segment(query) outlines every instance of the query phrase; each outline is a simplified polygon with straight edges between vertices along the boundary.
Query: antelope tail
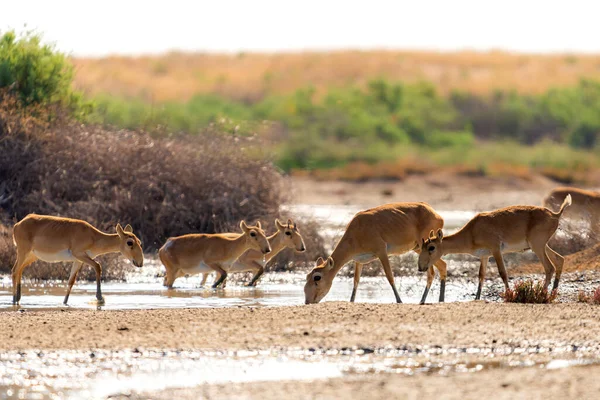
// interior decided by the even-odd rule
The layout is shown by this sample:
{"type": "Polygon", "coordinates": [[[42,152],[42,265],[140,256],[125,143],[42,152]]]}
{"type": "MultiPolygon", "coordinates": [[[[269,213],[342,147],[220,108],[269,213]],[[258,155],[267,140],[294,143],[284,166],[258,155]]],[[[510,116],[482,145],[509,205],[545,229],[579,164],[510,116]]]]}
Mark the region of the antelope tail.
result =
{"type": "Polygon", "coordinates": [[[558,212],[554,214],[557,215],[559,217],[561,216],[565,209],[567,207],[572,205],[572,198],[570,194],[568,194],[564,200],[558,212]]]}

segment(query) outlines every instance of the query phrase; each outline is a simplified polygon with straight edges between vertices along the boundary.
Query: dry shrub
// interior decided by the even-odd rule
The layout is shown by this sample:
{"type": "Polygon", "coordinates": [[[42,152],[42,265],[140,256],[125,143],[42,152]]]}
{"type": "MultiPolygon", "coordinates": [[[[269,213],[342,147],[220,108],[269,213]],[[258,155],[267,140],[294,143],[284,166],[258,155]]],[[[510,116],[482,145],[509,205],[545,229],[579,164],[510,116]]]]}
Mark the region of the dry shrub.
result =
{"type": "MultiPolygon", "coordinates": [[[[279,215],[279,206],[287,197],[282,177],[266,156],[260,156],[260,144],[251,139],[216,134],[165,138],[153,138],[141,132],[107,130],[97,126],[86,126],[64,119],[55,120],[51,126],[35,122],[45,119],[16,111],[9,97],[0,94],[0,208],[16,221],[31,213],[48,214],[83,219],[105,231],[114,232],[116,223],[131,224],[142,241],[145,251],[159,248],[168,237],[194,232],[216,232],[239,231],[239,220],[271,222],[279,215]]],[[[49,278],[52,274],[49,268],[43,275],[49,278]]],[[[0,270],[7,272],[10,268],[3,265],[0,270]]],[[[313,239],[318,241],[318,236],[310,235],[313,239]]],[[[53,265],[52,271],[61,269],[53,265]]],[[[59,275],[65,278],[65,270],[59,275]]]]}
{"type": "Polygon", "coordinates": [[[158,248],[167,237],[193,232],[239,231],[238,223],[241,219],[271,221],[278,215],[279,206],[284,198],[281,177],[268,161],[244,157],[242,140],[226,137],[180,137],[176,139],[153,139],[146,135],[128,131],[110,132],[97,127],[83,127],[71,124],[36,137],[3,134],[4,138],[0,143],[0,181],[4,181],[2,206],[18,220],[32,212],[81,218],[102,229],[113,231],[117,222],[130,223],[143,242],[146,250],[158,248]]]}
{"type": "Polygon", "coordinates": [[[558,291],[556,289],[549,292],[546,286],[541,282],[534,283],[532,279],[521,280],[514,283],[514,289],[508,288],[501,296],[505,302],[514,303],[541,304],[546,304],[554,302],[558,295],[558,291]]]}
{"type": "Polygon", "coordinates": [[[0,271],[10,271],[16,259],[16,255],[15,248],[13,243],[12,234],[12,230],[9,226],[5,225],[0,221],[0,271]]]}

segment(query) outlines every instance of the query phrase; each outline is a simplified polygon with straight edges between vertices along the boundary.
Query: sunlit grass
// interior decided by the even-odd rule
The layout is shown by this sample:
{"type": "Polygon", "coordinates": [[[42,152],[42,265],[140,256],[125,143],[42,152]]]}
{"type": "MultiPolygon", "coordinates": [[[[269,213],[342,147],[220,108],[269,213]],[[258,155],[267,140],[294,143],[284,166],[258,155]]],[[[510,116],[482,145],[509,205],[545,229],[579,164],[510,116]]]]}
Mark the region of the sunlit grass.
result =
{"type": "Polygon", "coordinates": [[[240,100],[256,100],[270,94],[288,94],[310,85],[315,87],[318,95],[327,92],[330,88],[351,85],[365,86],[371,80],[380,78],[410,82],[425,80],[432,82],[443,93],[447,94],[454,90],[478,94],[488,94],[498,89],[530,94],[539,94],[552,87],[574,86],[582,77],[600,78],[600,55],[529,55],[500,52],[463,52],[447,53],[408,51],[340,51],[328,53],[231,54],[173,53],[156,56],[134,57],[111,57],[96,59],[73,59],[76,69],[76,85],[91,94],[106,93],[131,97],[141,96],[150,101],[185,101],[200,93],[204,94],[213,93],[240,100]]]}

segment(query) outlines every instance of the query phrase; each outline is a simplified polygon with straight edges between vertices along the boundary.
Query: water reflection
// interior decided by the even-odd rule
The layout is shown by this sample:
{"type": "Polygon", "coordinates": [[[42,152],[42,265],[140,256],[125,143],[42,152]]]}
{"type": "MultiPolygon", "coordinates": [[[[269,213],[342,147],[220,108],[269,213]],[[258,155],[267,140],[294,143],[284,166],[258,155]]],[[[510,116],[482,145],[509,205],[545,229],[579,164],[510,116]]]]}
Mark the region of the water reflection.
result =
{"type": "MultiPolygon", "coordinates": [[[[203,307],[224,307],[245,306],[260,307],[296,305],[304,304],[303,286],[305,281],[305,273],[267,273],[258,287],[248,287],[231,284],[224,289],[199,288],[199,277],[193,277],[179,280],[175,289],[169,290],[163,287],[160,278],[155,278],[155,282],[109,282],[102,284],[105,303],[101,308],[109,310],[114,309],[188,308],[203,307]]],[[[60,282],[38,283],[27,282],[23,288],[21,307],[27,309],[52,309],[61,307],[65,291],[65,283],[60,282]]],[[[395,301],[391,288],[383,277],[365,277],[361,280],[356,302],[379,303],[391,303],[395,301]]],[[[425,276],[418,275],[398,278],[396,284],[405,303],[418,303],[425,285],[425,276]]],[[[80,283],[73,289],[68,308],[96,308],[94,283],[80,283]]],[[[476,288],[474,283],[448,283],[446,291],[446,301],[462,301],[471,299],[476,288]]],[[[352,279],[347,277],[337,277],[330,292],[324,301],[348,301],[353,285],[352,279]]],[[[1,285],[0,290],[0,309],[13,309],[11,285],[1,285]]],[[[434,282],[428,298],[429,302],[436,302],[439,295],[439,282],[434,282]]]]}

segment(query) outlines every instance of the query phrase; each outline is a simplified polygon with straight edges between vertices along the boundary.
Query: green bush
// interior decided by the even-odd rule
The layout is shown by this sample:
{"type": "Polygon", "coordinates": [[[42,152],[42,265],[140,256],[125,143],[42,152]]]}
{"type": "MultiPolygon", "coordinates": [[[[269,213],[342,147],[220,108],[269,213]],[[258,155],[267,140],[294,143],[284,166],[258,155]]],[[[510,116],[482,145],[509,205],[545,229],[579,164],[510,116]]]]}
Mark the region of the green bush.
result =
{"type": "Polygon", "coordinates": [[[470,147],[475,143],[475,139],[473,133],[469,131],[435,131],[425,136],[425,146],[435,148],[454,147],[470,147]]]}
{"type": "Polygon", "coordinates": [[[246,103],[211,95],[199,95],[184,103],[151,104],[139,99],[128,100],[105,96],[96,98],[95,121],[123,127],[194,133],[206,130],[207,126],[217,126],[219,131],[244,135],[267,133],[279,151],[278,165],[285,170],[296,168],[314,169],[336,167],[355,161],[369,163],[398,159],[408,147],[438,164],[467,164],[486,171],[490,163],[503,163],[540,168],[582,168],[594,154],[587,151],[597,148],[600,129],[600,82],[584,80],[574,87],[553,89],[539,95],[521,95],[513,91],[499,91],[487,96],[453,92],[449,97],[438,94],[434,86],[428,82],[406,83],[375,80],[362,87],[351,86],[331,89],[325,93],[317,93],[311,86],[288,95],[269,96],[255,103],[246,103]],[[585,152],[571,152],[566,145],[585,152]],[[276,124],[264,124],[263,121],[276,121],[276,124]],[[466,151],[477,147],[477,151],[466,151]],[[483,146],[490,141],[491,146],[483,146]]]}
{"type": "Polygon", "coordinates": [[[14,31],[8,31],[0,36],[0,88],[10,88],[16,92],[19,100],[23,106],[38,105],[44,107],[56,104],[68,107],[74,114],[83,114],[89,111],[90,104],[84,102],[81,94],[72,89],[73,67],[65,55],[55,50],[53,46],[42,43],[40,36],[30,32],[19,37],[14,31]]]}

